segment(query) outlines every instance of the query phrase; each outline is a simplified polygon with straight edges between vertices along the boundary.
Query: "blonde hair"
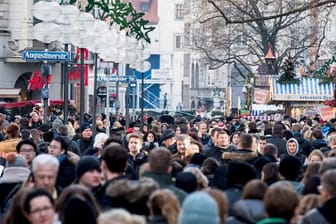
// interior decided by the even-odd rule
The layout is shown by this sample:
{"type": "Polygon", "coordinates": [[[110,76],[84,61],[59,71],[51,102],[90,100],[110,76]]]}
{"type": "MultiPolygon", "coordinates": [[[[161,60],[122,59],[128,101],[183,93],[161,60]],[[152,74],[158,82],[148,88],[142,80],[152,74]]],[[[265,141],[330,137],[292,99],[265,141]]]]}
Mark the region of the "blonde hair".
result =
{"type": "Polygon", "coordinates": [[[311,160],[312,156],[316,155],[316,156],[320,157],[320,158],[322,162],[325,157],[324,155],[320,150],[316,149],[314,150],[310,153],[308,157],[308,161],[311,162],[311,160]]]}
{"type": "Polygon", "coordinates": [[[137,215],[133,215],[128,212],[128,211],[121,209],[114,209],[100,214],[97,220],[98,220],[98,224],[146,224],[145,218],[141,216],[137,215]]]}
{"type": "Polygon", "coordinates": [[[149,205],[152,217],[154,215],[160,215],[160,214],[166,218],[168,222],[168,224],[177,224],[177,218],[180,211],[180,208],[178,200],[174,193],[170,190],[166,189],[159,189],[161,190],[157,190],[152,193],[149,199],[149,205]]]}
{"type": "Polygon", "coordinates": [[[309,194],[302,197],[299,203],[299,206],[300,214],[304,215],[305,213],[314,208],[315,208],[319,207],[322,203],[322,202],[319,195],[313,194],[309,194]]]}

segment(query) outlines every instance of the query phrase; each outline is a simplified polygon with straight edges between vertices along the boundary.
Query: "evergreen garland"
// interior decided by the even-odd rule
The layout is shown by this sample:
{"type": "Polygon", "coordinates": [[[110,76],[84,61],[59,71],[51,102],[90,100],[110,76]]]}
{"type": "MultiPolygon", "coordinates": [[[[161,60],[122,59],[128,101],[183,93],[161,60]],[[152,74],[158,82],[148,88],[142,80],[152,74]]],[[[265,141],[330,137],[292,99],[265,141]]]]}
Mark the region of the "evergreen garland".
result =
{"type": "Polygon", "coordinates": [[[288,56],[287,60],[286,58],[285,60],[281,66],[281,70],[282,72],[277,82],[281,84],[299,84],[300,82],[300,80],[295,78],[295,74],[296,75],[294,71],[295,67],[295,62],[291,56],[288,56]]]}

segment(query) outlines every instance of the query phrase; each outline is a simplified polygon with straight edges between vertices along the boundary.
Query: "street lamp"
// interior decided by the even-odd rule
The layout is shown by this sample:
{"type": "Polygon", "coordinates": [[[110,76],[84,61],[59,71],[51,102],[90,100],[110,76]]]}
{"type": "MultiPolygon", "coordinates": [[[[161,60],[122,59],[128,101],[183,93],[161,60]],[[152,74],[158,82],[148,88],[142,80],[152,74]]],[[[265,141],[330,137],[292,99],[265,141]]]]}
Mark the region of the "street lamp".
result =
{"type": "MultiPolygon", "coordinates": [[[[69,4],[69,0],[68,0],[64,3],[66,4],[61,5],[61,14],[59,18],[57,18],[55,22],[61,25],[62,30],[62,34],[60,38],[60,42],[65,44],[64,45],[64,51],[68,51],[69,44],[71,43],[71,38],[73,38],[77,39],[79,34],[79,30],[77,29],[73,29],[71,26],[71,22],[77,20],[77,19],[79,15],[79,9],[74,6],[69,4]]],[[[63,93],[64,103],[63,110],[64,108],[63,115],[63,116],[65,124],[67,124],[68,113],[69,103],[68,105],[69,99],[69,90],[68,67],[68,63],[66,60],[63,65],[62,75],[64,84],[63,87],[63,93]]]]}
{"type": "MultiPolygon", "coordinates": [[[[60,5],[55,2],[47,1],[40,1],[33,5],[32,9],[32,13],[34,17],[42,21],[42,22],[36,24],[33,28],[34,39],[38,40],[47,45],[56,40],[60,37],[61,33],[60,26],[53,22],[55,20],[61,15],[61,9],[60,5]]],[[[48,103],[49,95],[48,78],[51,73],[51,68],[45,60],[41,68],[41,74],[45,80],[45,84],[41,92],[41,96],[43,100],[44,109],[44,113],[43,118],[44,123],[47,123],[48,119],[48,114],[49,110],[48,103]]],[[[48,50],[48,47],[45,48],[48,50]]]]}

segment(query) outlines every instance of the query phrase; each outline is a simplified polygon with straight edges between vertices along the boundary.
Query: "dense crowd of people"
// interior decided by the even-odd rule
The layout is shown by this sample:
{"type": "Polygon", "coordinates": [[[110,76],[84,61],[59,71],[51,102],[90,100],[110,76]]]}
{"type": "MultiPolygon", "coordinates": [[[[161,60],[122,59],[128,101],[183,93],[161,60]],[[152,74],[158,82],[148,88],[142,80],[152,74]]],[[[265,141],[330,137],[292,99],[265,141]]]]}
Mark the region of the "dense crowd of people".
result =
{"type": "Polygon", "coordinates": [[[242,119],[201,119],[197,117],[191,120],[180,117],[174,118],[172,122],[148,117],[144,125],[135,121],[126,129],[122,120],[114,121],[107,135],[103,114],[99,114],[93,117],[87,113],[83,124],[74,116],[65,121],[55,116],[50,123],[42,123],[38,112],[32,112],[29,118],[20,117],[11,122],[7,121],[5,114],[0,114],[1,139],[0,144],[0,223],[9,224],[54,224],[58,223],[67,224],[73,223],[92,224],[165,224],[248,224],[252,223],[265,224],[299,224],[336,223],[336,139],[336,120],[324,121],[318,116],[296,120],[288,116],[276,116],[274,121],[249,121],[242,119]],[[97,129],[92,130],[91,119],[96,119],[97,129]]]}

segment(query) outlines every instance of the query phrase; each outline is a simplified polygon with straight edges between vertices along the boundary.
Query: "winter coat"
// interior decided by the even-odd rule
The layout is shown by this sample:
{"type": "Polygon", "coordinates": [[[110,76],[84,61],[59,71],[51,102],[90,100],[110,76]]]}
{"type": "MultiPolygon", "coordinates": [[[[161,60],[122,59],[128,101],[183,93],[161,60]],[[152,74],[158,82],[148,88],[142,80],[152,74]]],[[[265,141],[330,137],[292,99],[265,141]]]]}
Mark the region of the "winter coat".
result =
{"type": "Polygon", "coordinates": [[[72,183],[76,178],[75,166],[79,158],[75,153],[69,152],[67,154],[62,154],[62,155],[58,157],[58,159],[60,163],[59,169],[57,177],[56,185],[60,186],[60,187],[64,188],[72,183]]]}
{"type": "MultiPolygon", "coordinates": [[[[187,195],[187,193],[186,192],[176,187],[175,186],[172,180],[172,176],[170,174],[166,173],[157,173],[149,171],[143,174],[143,177],[148,177],[154,179],[159,185],[160,189],[168,189],[172,191],[177,197],[180,203],[181,205],[187,195]]],[[[140,180],[142,179],[141,177],[140,180]]]]}
{"type": "Polygon", "coordinates": [[[155,181],[150,178],[142,178],[139,180],[135,181],[124,179],[120,179],[113,181],[106,187],[106,191],[105,193],[107,197],[107,202],[108,202],[104,208],[106,209],[121,208],[128,210],[130,213],[135,214],[149,216],[149,209],[147,206],[147,202],[150,196],[155,190],[159,189],[158,185],[155,181]]]}
{"type": "Polygon", "coordinates": [[[286,219],[280,218],[267,218],[262,220],[258,222],[256,223],[258,224],[288,224],[290,223],[285,220],[286,219]]]}
{"type": "Polygon", "coordinates": [[[328,143],[323,139],[315,139],[311,141],[312,148],[315,149],[319,149],[325,147],[329,146],[328,145],[328,143]]]}
{"type": "Polygon", "coordinates": [[[219,163],[223,163],[223,153],[227,152],[231,152],[231,151],[235,150],[235,147],[231,145],[225,148],[222,148],[214,145],[209,149],[211,150],[206,151],[205,154],[208,158],[211,157],[211,158],[215,158],[219,163]]]}
{"type": "Polygon", "coordinates": [[[256,162],[258,158],[258,154],[255,152],[251,150],[247,149],[239,149],[229,152],[224,152],[222,156],[222,157],[224,161],[229,161],[236,160],[245,161],[251,164],[255,164],[253,163],[256,162]]]}
{"type": "Polygon", "coordinates": [[[233,216],[229,217],[227,224],[246,224],[255,223],[265,218],[265,211],[264,204],[262,200],[239,200],[234,204],[233,209],[233,216]]]}
{"type": "Polygon", "coordinates": [[[328,223],[332,224],[336,223],[336,212],[335,214],[336,207],[336,198],[332,198],[324,203],[321,207],[313,209],[307,212],[303,218],[303,224],[330,224],[328,223]]]}

